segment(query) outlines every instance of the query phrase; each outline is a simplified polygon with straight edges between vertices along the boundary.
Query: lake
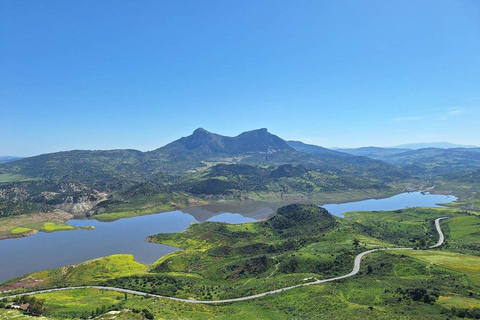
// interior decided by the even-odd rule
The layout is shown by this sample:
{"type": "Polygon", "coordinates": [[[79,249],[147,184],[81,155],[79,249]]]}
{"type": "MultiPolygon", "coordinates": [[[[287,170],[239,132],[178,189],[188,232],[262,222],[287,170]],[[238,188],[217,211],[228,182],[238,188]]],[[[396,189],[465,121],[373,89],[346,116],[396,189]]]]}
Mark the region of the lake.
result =
{"type": "Polygon", "coordinates": [[[343,217],[343,212],[354,211],[376,211],[389,210],[404,209],[410,207],[440,207],[438,204],[454,202],[457,198],[455,196],[447,195],[433,195],[428,193],[416,192],[412,192],[408,193],[403,193],[388,198],[380,199],[370,199],[361,201],[338,204],[327,204],[322,206],[334,215],[343,217]]]}
{"type": "MultiPolygon", "coordinates": [[[[111,222],[101,222],[94,220],[69,220],[69,224],[76,227],[85,226],[94,226],[96,230],[84,230],[64,231],[52,233],[44,233],[40,232],[33,236],[0,241],[0,283],[13,278],[29,273],[42,270],[56,268],[114,254],[124,253],[133,254],[136,261],[146,264],[151,264],[160,257],[176,250],[178,248],[159,244],[149,243],[144,240],[149,235],[158,233],[181,232],[194,222],[214,221],[232,223],[240,223],[254,221],[265,218],[275,212],[279,205],[255,202],[232,204],[214,204],[200,207],[161,213],[119,220],[111,222]]],[[[323,206],[333,214],[342,217],[342,212],[364,210],[392,210],[418,206],[435,207],[439,203],[453,202],[457,199],[452,196],[432,195],[416,192],[400,194],[386,199],[372,199],[363,201],[338,204],[328,204],[323,206]]]]}

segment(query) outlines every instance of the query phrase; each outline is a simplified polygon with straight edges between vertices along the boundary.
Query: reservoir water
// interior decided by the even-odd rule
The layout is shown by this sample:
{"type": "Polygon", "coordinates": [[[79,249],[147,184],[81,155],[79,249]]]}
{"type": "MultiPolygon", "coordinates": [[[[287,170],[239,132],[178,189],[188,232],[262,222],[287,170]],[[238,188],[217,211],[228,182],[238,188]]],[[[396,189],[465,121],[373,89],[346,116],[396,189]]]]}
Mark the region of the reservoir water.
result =
{"type": "Polygon", "coordinates": [[[428,193],[416,192],[412,192],[408,193],[403,193],[388,198],[380,199],[370,199],[361,201],[338,204],[327,204],[322,206],[334,215],[343,217],[343,212],[354,211],[374,211],[389,210],[404,209],[410,207],[441,207],[437,204],[451,203],[457,199],[455,196],[447,195],[433,195],[428,193]]]}
{"type": "MultiPolygon", "coordinates": [[[[94,220],[69,220],[69,224],[76,227],[85,226],[94,226],[96,230],[84,230],[64,231],[52,233],[41,233],[28,237],[4,240],[0,241],[0,283],[25,274],[37,271],[61,267],[67,265],[80,263],[87,260],[119,253],[133,254],[136,261],[146,264],[151,264],[163,255],[173,252],[178,248],[157,244],[149,243],[144,240],[149,235],[159,233],[179,232],[185,230],[192,222],[214,221],[232,223],[238,223],[254,221],[265,218],[277,210],[279,205],[257,202],[223,205],[218,204],[188,209],[181,211],[173,211],[119,220],[111,222],[101,222],[94,220]]],[[[333,214],[342,217],[342,212],[364,210],[391,210],[417,206],[434,207],[439,203],[453,202],[457,199],[452,196],[432,195],[415,192],[401,194],[385,199],[372,199],[363,201],[338,204],[329,204],[323,206],[333,214]]]]}

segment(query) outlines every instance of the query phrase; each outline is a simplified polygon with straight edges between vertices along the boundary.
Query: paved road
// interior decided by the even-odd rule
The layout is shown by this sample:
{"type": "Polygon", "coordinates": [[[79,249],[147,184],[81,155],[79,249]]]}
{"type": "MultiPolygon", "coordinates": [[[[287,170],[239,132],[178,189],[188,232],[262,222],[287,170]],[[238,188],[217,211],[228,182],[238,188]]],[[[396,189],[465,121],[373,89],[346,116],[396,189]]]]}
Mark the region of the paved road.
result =
{"type": "MultiPolygon", "coordinates": [[[[184,299],[151,294],[139,291],[132,290],[112,287],[96,286],[87,286],[69,287],[43,290],[8,296],[3,298],[11,298],[23,295],[31,295],[56,291],[90,288],[104,290],[109,290],[131,294],[145,296],[149,295],[149,296],[187,303],[206,304],[214,304],[235,302],[249,300],[266,296],[309,285],[315,285],[327,282],[335,281],[354,276],[359,272],[362,258],[367,255],[376,251],[391,250],[411,250],[414,248],[383,248],[379,249],[374,249],[363,252],[357,255],[354,262],[354,269],[348,274],[336,277],[305,283],[266,292],[243,297],[221,300],[204,300],[184,299]]],[[[444,241],[444,236],[440,226],[440,221],[449,217],[443,217],[435,220],[435,225],[439,235],[439,242],[429,248],[436,248],[442,245],[444,241]]]]}
{"type": "Polygon", "coordinates": [[[436,248],[442,245],[444,241],[444,235],[441,229],[440,225],[440,221],[444,219],[448,219],[450,217],[443,217],[435,220],[435,224],[437,231],[439,234],[439,239],[438,243],[434,245],[429,247],[430,248],[436,248]]]}

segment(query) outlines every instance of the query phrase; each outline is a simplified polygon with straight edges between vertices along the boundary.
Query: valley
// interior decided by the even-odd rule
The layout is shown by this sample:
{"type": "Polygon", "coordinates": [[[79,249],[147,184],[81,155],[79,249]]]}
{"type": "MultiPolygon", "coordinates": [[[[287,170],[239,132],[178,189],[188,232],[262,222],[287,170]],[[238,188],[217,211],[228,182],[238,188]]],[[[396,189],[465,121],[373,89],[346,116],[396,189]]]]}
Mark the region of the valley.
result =
{"type": "MultiPolygon", "coordinates": [[[[42,230],[44,223],[63,223],[72,217],[87,217],[99,220],[109,220],[188,208],[215,203],[247,201],[257,201],[279,203],[305,202],[310,203],[335,203],[389,196],[400,193],[407,188],[411,191],[420,190],[426,185],[442,185],[443,190],[454,184],[456,179],[451,173],[448,179],[413,169],[408,164],[403,167],[364,157],[304,144],[287,142],[263,129],[246,132],[234,137],[227,137],[212,133],[200,128],[192,134],[150,152],[131,150],[87,151],[73,151],[49,154],[11,161],[0,165],[0,210],[0,220],[9,221],[0,227],[0,239],[23,236],[42,230]],[[35,215],[36,224],[28,222],[31,215],[35,215]]],[[[466,199],[473,195],[465,189],[456,188],[450,194],[457,194],[466,199]]],[[[447,171],[457,170],[453,162],[447,171]]],[[[471,162],[470,166],[475,169],[475,162],[471,162]]],[[[466,149],[470,154],[476,149],[466,149]]],[[[472,179],[471,185],[478,185],[472,179]]]]}
{"type": "MultiPolygon", "coordinates": [[[[34,297],[45,300],[45,315],[50,319],[106,318],[110,315],[127,319],[141,319],[149,315],[158,318],[251,318],[254,314],[262,318],[308,318],[319,312],[332,319],[356,318],[360,309],[366,313],[361,319],[396,318],[420,319],[416,314],[430,313],[433,319],[474,312],[479,291],[478,249],[477,227],[479,223],[477,154],[475,148],[444,151],[425,149],[412,150],[368,150],[355,154],[284,140],[263,129],[246,132],[234,137],[221,136],[199,128],[192,134],[150,152],[127,150],[63,152],[10,161],[0,165],[0,240],[0,255],[11,258],[0,261],[0,292],[3,297],[31,293],[34,297]]],[[[11,312],[0,309],[0,319],[11,312]]]]}
{"type": "Polygon", "coordinates": [[[0,7],[0,320],[217,320],[480,320],[480,75],[479,6],[476,0],[444,1],[191,1],[3,0],[0,7]]]}

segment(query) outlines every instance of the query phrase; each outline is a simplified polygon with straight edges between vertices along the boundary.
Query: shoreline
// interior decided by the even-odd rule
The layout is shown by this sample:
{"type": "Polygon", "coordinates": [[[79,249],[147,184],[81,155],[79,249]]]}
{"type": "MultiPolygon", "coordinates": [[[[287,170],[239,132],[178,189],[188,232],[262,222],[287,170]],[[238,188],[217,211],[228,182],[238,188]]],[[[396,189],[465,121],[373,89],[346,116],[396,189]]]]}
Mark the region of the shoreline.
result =
{"type": "MultiPolygon", "coordinates": [[[[403,193],[420,192],[424,191],[431,194],[446,195],[452,195],[457,197],[457,201],[459,197],[453,193],[449,194],[446,192],[438,191],[431,187],[426,190],[423,186],[419,188],[411,188],[407,191],[398,189],[378,192],[377,190],[352,190],[344,192],[327,193],[319,194],[293,194],[271,193],[257,195],[257,199],[246,196],[247,200],[243,197],[240,199],[210,199],[187,206],[171,205],[171,207],[158,210],[146,210],[143,212],[126,211],[121,211],[90,216],[91,217],[74,216],[65,212],[59,218],[41,219],[38,223],[48,223],[52,222],[64,224],[64,228],[58,228],[58,230],[46,230],[26,224],[12,224],[16,227],[27,227],[31,229],[28,232],[15,234],[11,233],[0,233],[0,241],[25,237],[34,235],[40,232],[52,232],[77,230],[67,222],[73,220],[95,220],[101,222],[111,222],[119,220],[179,210],[185,212],[189,210],[201,209],[204,207],[218,207],[221,209],[214,213],[221,214],[239,208],[254,204],[277,207],[293,203],[315,204],[320,206],[336,204],[342,204],[376,199],[377,200],[386,199],[403,193]]],[[[22,220],[25,216],[22,215],[5,218],[11,220],[22,220]]],[[[450,208],[455,206],[446,204],[445,207],[450,208]]]]}
{"type": "Polygon", "coordinates": [[[325,204],[334,203],[346,203],[377,198],[381,199],[390,197],[399,193],[399,190],[383,192],[378,192],[377,190],[354,190],[350,192],[343,192],[323,194],[308,195],[302,194],[289,194],[273,193],[261,194],[255,199],[247,197],[250,200],[240,199],[210,199],[187,206],[175,205],[171,205],[171,207],[158,210],[144,210],[143,212],[127,211],[120,211],[95,215],[89,217],[79,216],[75,216],[69,213],[57,210],[47,214],[46,217],[41,217],[43,213],[35,214],[13,216],[0,219],[0,224],[4,221],[9,221],[12,227],[26,227],[32,229],[27,232],[14,234],[5,229],[5,233],[0,233],[0,241],[4,240],[20,238],[31,236],[40,232],[53,232],[75,230],[72,228],[60,228],[57,230],[44,230],[39,226],[48,223],[62,224],[69,226],[68,221],[73,220],[96,220],[100,222],[112,222],[118,220],[161,213],[179,210],[181,211],[209,206],[227,206],[232,208],[239,207],[248,204],[263,204],[276,206],[278,207],[286,204],[295,203],[317,204],[325,202],[325,204]],[[36,220],[33,222],[23,222],[23,220],[36,220]]]}

